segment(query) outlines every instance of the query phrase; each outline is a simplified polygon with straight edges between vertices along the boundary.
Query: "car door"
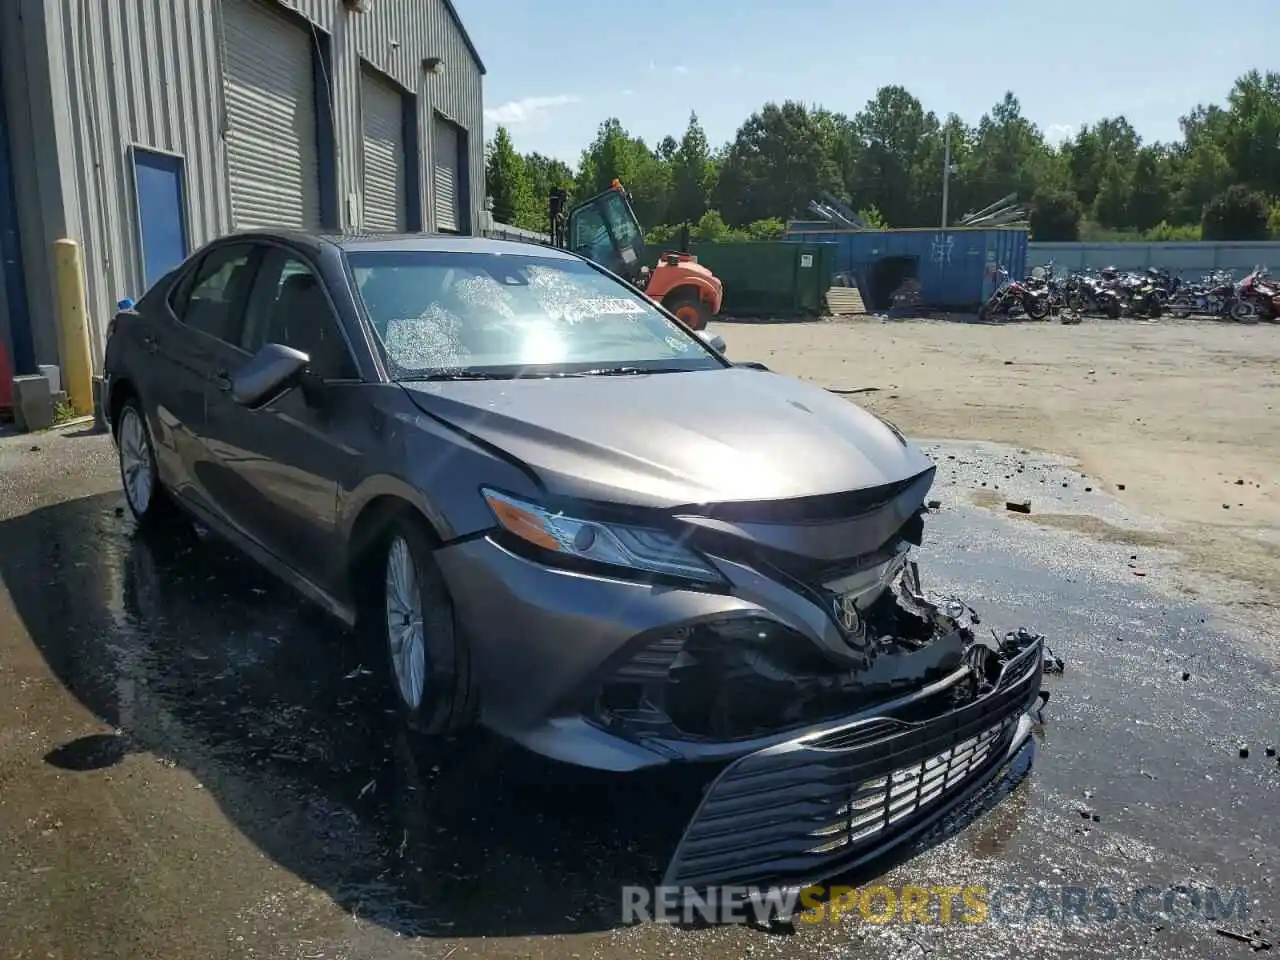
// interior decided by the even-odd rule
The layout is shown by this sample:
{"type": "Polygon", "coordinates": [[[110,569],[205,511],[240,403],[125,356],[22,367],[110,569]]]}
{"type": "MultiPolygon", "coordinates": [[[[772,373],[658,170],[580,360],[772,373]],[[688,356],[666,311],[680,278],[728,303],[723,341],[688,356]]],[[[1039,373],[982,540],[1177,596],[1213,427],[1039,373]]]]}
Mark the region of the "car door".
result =
{"type": "Polygon", "coordinates": [[[349,412],[358,400],[352,393],[360,382],[355,362],[319,273],[304,255],[289,248],[275,247],[266,252],[249,298],[241,344],[245,360],[268,342],[286,345],[307,353],[311,360],[298,385],[255,409],[236,404],[224,383],[214,382],[207,398],[208,433],[217,456],[220,485],[237,492],[229,506],[237,525],[269,552],[316,585],[329,590],[341,577],[342,551],[338,549],[337,507],[340,484],[353,484],[360,453],[342,438],[353,431],[349,412]]]}
{"type": "Polygon", "coordinates": [[[209,456],[204,436],[206,384],[223,360],[226,347],[239,342],[244,305],[256,265],[253,247],[247,244],[231,244],[212,247],[174,285],[167,300],[153,312],[141,339],[148,358],[143,376],[143,400],[150,409],[152,432],[161,475],[174,490],[200,507],[211,508],[214,504],[207,487],[209,456]]]}

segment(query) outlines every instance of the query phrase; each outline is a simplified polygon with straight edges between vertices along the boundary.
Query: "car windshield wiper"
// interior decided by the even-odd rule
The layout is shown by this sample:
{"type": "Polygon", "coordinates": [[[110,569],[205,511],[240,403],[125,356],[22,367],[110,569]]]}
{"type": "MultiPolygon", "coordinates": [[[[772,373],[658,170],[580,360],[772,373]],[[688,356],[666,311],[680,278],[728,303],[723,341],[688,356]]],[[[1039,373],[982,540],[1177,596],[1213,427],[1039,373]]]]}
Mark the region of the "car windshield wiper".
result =
{"type": "Polygon", "coordinates": [[[621,366],[596,368],[588,370],[563,373],[555,376],[624,376],[689,372],[689,368],[679,367],[644,367],[620,365],[621,366]]]}
{"type": "Polygon", "coordinates": [[[442,371],[414,376],[402,377],[396,379],[406,382],[457,381],[484,380],[508,380],[517,378],[518,374],[462,370],[442,371]]]}

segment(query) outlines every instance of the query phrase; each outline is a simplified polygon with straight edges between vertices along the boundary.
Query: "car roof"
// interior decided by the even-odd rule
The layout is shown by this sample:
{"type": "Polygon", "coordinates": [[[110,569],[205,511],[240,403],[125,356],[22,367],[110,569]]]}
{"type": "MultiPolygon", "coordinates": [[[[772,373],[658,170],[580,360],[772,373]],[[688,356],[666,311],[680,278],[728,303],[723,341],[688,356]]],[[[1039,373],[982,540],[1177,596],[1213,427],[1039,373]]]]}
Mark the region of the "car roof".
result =
{"type": "Polygon", "coordinates": [[[574,255],[551,246],[521,241],[443,234],[327,234],[280,230],[254,230],[238,232],[228,237],[221,238],[225,241],[240,238],[272,238],[285,240],[317,252],[325,245],[335,246],[346,252],[362,251],[413,252],[464,252],[532,256],[557,259],[577,259],[574,255]]]}

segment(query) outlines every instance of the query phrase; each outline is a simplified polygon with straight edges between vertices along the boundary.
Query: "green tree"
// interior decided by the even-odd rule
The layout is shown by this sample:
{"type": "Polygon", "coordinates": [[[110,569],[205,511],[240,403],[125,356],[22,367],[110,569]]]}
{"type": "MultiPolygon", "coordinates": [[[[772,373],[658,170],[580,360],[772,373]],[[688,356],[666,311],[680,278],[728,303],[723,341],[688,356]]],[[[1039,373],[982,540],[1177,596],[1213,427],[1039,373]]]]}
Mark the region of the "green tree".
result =
{"type": "Polygon", "coordinates": [[[878,207],[871,205],[858,211],[859,217],[868,230],[884,230],[889,229],[889,223],[881,213],[878,207]]]}
{"type": "Polygon", "coordinates": [[[1145,146],[1139,150],[1134,166],[1125,218],[1126,224],[1143,231],[1150,230],[1170,216],[1171,196],[1165,152],[1161,146],[1145,146]]]}
{"type": "Polygon", "coordinates": [[[1105,166],[1093,207],[1093,219],[1102,226],[1113,229],[1126,227],[1127,209],[1130,193],[1130,182],[1126,172],[1118,160],[1112,159],[1105,166]]]}
{"type": "Polygon", "coordinates": [[[1202,223],[1202,235],[1205,240],[1257,241],[1270,239],[1269,208],[1266,196],[1242,183],[1232,186],[1205,206],[1202,223]]]}
{"type": "Polygon", "coordinates": [[[937,222],[941,212],[941,188],[943,169],[943,145],[942,128],[935,114],[925,110],[919,101],[902,86],[888,86],[879,89],[875,95],[853,119],[852,127],[855,137],[853,166],[855,182],[846,185],[851,201],[860,206],[875,206],[893,223],[937,222]]]}
{"type": "Polygon", "coordinates": [[[1060,189],[1039,192],[1033,199],[1030,211],[1030,226],[1031,238],[1038,241],[1078,241],[1080,236],[1081,207],[1075,192],[1060,189]]]}
{"type": "Polygon", "coordinates": [[[740,127],[722,165],[714,196],[716,206],[730,224],[743,225],[767,217],[803,216],[810,201],[822,193],[835,190],[839,187],[835,165],[823,147],[821,127],[806,107],[798,102],[789,101],[781,105],[770,103],[754,114],[740,127]]]}
{"type": "Polygon", "coordinates": [[[657,224],[666,222],[670,188],[670,167],[647,147],[643,139],[631,136],[616,118],[610,118],[600,125],[596,137],[584,151],[576,180],[575,198],[582,200],[608,189],[614,179],[620,180],[632,195],[636,215],[642,224],[657,224]]]}
{"type": "Polygon", "coordinates": [[[1280,72],[1269,72],[1264,75],[1252,69],[1237,80],[1228,98],[1229,105],[1220,142],[1236,181],[1272,195],[1280,194],[1280,72]]]}
{"type": "Polygon", "coordinates": [[[486,152],[486,192],[493,201],[493,216],[498,222],[515,225],[522,225],[520,221],[527,222],[535,216],[535,204],[532,186],[526,170],[523,158],[516,151],[506,127],[499,126],[486,152]]]}
{"type": "Polygon", "coordinates": [[[550,193],[555,188],[572,190],[575,182],[574,171],[563,161],[534,152],[524,155],[525,168],[529,177],[534,203],[536,208],[528,223],[521,223],[517,225],[545,233],[549,231],[548,214],[550,193]]]}
{"type": "Polygon", "coordinates": [[[709,196],[715,180],[715,167],[706,135],[695,114],[691,113],[687,128],[672,156],[672,193],[669,213],[672,223],[697,222],[707,210],[709,196]]]}
{"type": "Polygon", "coordinates": [[[1022,115],[1019,100],[1008,91],[1000,103],[981,119],[975,131],[969,159],[962,171],[963,180],[967,187],[966,209],[978,209],[1009,194],[1014,194],[1026,203],[1049,177],[1057,161],[1038,128],[1022,115]]]}

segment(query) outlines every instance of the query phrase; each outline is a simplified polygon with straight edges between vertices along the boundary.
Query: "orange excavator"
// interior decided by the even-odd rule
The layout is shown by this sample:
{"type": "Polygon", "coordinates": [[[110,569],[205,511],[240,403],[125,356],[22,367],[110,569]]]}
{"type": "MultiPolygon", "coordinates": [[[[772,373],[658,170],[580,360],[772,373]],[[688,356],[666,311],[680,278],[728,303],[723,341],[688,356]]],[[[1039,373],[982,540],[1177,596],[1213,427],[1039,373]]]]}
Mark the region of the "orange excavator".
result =
{"type": "Polygon", "coordinates": [[[633,210],[629,194],[618,179],[607,190],[569,209],[567,192],[558,188],[551,191],[549,208],[552,244],[586,257],[632,284],[652,300],[659,303],[692,330],[702,330],[720,309],[723,293],[722,282],[687,251],[687,241],[679,252],[664,252],[651,270],[646,264],[644,233],[633,210]]]}

